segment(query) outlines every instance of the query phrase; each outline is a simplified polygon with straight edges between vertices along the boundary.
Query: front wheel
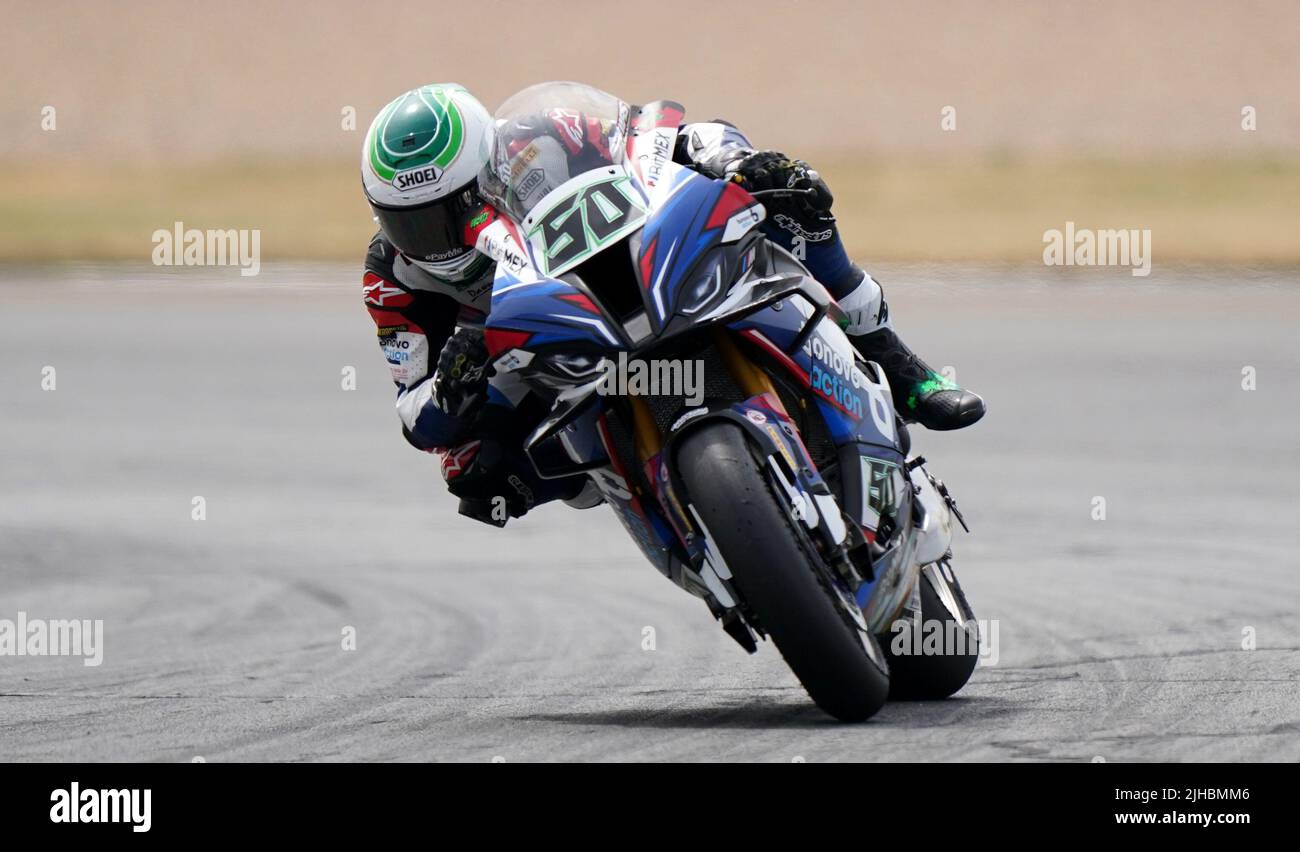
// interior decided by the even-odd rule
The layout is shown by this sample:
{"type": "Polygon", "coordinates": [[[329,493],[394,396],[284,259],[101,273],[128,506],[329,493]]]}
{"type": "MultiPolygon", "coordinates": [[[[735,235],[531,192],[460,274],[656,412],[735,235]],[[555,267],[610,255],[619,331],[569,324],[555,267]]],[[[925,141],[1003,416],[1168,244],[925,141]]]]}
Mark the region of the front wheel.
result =
{"type": "Polygon", "coordinates": [[[738,592],[816,704],[840,721],[857,722],[873,716],[887,701],[890,675],[874,636],[858,627],[820,565],[820,557],[802,530],[792,523],[790,509],[779,499],[740,426],[721,421],[703,426],[685,437],[677,454],[677,465],[693,505],[729,571],[738,592]]]}

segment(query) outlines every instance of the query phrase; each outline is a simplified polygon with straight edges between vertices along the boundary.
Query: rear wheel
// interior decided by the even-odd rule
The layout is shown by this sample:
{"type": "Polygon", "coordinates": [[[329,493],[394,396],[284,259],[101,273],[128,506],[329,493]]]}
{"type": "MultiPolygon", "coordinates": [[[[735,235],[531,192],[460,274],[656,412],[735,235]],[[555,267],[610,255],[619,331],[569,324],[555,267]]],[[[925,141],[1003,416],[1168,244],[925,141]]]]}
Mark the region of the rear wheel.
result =
{"type": "Polygon", "coordinates": [[[973,614],[950,565],[944,562],[925,566],[920,577],[921,624],[906,622],[906,628],[880,640],[888,658],[891,677],[890,699],[931,700],[949,697],[964,686],[978,663],[979,645],[973,614]],[[954,617],[953,608],[961,618],[954,617]]]}
{"type": "Polygon", "coordinates": [[[855,625],[845,603],[818,566],[821,558],[803,531],[792,522],[789,508],[777,495],[741,428],[728,422],[705,425],[683,438],[676,460],[693,505],[732,576],[734,586],[816,704],[831,715],[845,722],[863,721],[877,712],[888,698],[889,672],[873,635],[855,625]]]}

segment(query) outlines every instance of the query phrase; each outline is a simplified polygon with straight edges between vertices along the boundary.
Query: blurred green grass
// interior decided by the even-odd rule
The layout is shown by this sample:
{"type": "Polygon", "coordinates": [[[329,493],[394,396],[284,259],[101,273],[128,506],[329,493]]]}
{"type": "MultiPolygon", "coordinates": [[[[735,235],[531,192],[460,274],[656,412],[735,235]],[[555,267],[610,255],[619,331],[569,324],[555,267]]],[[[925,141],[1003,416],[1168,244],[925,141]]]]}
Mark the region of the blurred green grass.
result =
{"type": "Polygon", "coordinates": [[[900,260],[1041,262],[1044,231],[1073,221],[1077,228],[1150,228],[1155,262],[1289,265],[1300,262],[1300,159],[1122,161],[1085,159],[1029,160],[998,158],[969,162],[933,161],[830,163],[822,169],[834,191],[842,231],[856,257],[900,260]]]}
{"type": "MultiPolygon", "coordinates": [[[[1073,222],[1080,228],[1150,228],[1154,262],[1290,265],[1300,263],[1300,158],[1213,159],[1136,161],[994,157],[967,160],[811,158],[834,189],[842,233],[853,256],[866,260],[957,262],[1041,262],[1043,231],[1073,222]]],[[[152,233],[180,221],[192,228],[259,228],[264,259],[360,260],[373,229],[353,162],[238,161],[156,168],[0,164],[0,262],[88,260],[149,260],[152,233]]]]}

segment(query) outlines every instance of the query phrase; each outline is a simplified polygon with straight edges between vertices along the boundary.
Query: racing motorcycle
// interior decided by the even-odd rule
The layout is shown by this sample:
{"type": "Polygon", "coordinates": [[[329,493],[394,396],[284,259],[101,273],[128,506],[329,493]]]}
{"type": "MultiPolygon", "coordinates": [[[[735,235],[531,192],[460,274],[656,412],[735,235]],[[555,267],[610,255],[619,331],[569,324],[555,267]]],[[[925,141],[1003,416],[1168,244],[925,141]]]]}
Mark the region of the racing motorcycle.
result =
{"type": "Polygon", "coordinates": [[[765,239],[758,226],[766,214],[760,200],[734,182],[715,179],[671,160],[683,107],[663,100],[634,109],[611,95],[576,83],[546,83],[519,92],[500,108],[479,185],[498,216],[478,233],[477,248],[498,262],[485,334],[497,382],[514,383],[550,402],[550,410],[525,441],[525,453],[543,479],[585,474],[656,569],[704,602],[725,631],[751,654],[761,638],[772,640],[816,704],[836,719],[859,722],[875,714],[889,698],[944,698],[964,686],[978,659],[975,619],[951,566],[952,524],[960,515],[945,486],[915,456],[879,365],[862,359],[842,330],[846,319],[826,290],[792,254],[765,239]],[[699,364],[703,371],[703,398],[671,393],[615,395],[603,392],[612,363],[699,364]],[[941,635],[971,640],[917,654],[902,630],[934,622],[957,628],[941,635]]]}

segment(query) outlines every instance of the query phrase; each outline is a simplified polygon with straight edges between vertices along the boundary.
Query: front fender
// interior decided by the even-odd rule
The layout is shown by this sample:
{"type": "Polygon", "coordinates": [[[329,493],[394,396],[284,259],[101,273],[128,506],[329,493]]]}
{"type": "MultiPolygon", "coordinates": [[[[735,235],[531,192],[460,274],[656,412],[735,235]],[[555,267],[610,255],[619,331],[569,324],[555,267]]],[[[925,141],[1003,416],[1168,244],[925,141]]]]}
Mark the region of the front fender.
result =
{"type": "Polygon", "coordinates": [[[723,421],[738,425],[767,465],[781,496],[789,503],[792,517],[800,522],[810,534],[821,537],[832,549],[843,546],[849,536],[843,514],[829,487],[813,464],[793,424],[764,394],[729,407],[710,410],[700,408],[701,414],[685,413],[665,441],[660,476],[665,476],[679,506],[689,505],[689,496],[677,471],[676,451],[686,437],[703,427],[723,421]]]}

